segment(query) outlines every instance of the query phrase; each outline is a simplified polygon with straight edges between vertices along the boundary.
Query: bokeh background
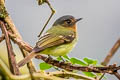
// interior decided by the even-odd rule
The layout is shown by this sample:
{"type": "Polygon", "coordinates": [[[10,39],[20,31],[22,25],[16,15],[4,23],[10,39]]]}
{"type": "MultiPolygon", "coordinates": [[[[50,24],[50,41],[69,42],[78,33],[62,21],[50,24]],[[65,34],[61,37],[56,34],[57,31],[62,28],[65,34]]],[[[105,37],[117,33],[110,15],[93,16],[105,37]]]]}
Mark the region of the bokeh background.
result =
{"type": "MultiPolygon", "coordinates": [[[[50,22],[45,30],[52,26],[53,22],[58,18],[64,15],[72,15],[76,18],[82,17],[83,19],[82,21],[77,24],[78,28],[78,35],[79,37],[78,42],[76,46],[73,51],[68,55],[71,57],[76,57],[80,59],[84,59],[82,58],[87,57],[94,59],[97,59],[99,62],[100,63],[105,57],[114,44],[119,37],[120,39],[120,4],[119,6],[120,0],[49,0],[53,7],[56,11],[56,13],[52,18],[50,22]]],[[[10,15],[12,18],[17,28],[25,41],[34,46],[36,42],[38,39],[38,37],[37,37],[39,33],[49,16],[50,16],[51,12],[47,4],[41,5],[43,6],[38,6],[36,0],[6,0],[6,5],[10,15]]],[[[112,59],[110,63],[110,64],[117,63],[119,66],[120,64],[120,60],[119,62],[120,56],[120,48],[112,59]]],[[[108,76],[108,80],[117,80],[117,78],[111,75],[106,75],[108,76]]],[[[35,60],[35,63],[38,67],[39,61],[39,60],[35,60]]]]}

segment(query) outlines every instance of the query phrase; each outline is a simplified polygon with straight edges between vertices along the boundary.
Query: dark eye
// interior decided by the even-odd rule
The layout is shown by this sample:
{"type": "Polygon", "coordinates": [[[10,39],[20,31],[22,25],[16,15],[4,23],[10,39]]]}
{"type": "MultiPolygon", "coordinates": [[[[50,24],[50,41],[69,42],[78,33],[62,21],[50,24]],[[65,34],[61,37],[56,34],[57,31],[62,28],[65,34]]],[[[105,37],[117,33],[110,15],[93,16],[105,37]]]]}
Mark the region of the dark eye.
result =
{"type": "Polygon", "coordinates": [[[64,21],[68,24],[71,24],[72,21],[69,19],[64,21]]]}

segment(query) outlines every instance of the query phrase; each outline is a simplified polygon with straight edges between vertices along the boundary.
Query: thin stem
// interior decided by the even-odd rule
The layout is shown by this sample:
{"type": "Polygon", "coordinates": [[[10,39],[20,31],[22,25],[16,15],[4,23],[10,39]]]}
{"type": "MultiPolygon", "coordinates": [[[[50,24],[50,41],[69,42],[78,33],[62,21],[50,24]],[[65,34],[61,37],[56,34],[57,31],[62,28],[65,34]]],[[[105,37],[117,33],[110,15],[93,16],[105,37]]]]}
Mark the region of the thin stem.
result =
{"type": "Polygon", "coordinates": [[[120,74],[117,72],[115,72],[114,75],[120,80],[120,74]]]}
{"type": "Polygon", "coordinates": [[[105,66],[106,65],[110,62],[111,58],[113,57],[115,53],[118,49],[120,46],[120,38],[119,38],[111,49],[110,51],[104,60],[101,64],[105,66]]]}
{"type": "Polygon", "coordinates": [[[46,27],[53,15],[53,13],[51,13],[51,14],[44,26],[40,32],[41,33],[37,36],[40,37],[46,27]]]}
{"type": "MultiPolygon", "coordinates": [[[[119,38],[111,49],[106,57],[103,62],[100,63],[105,66],[109,63],[111,59],[114,55],[116,51],[117,51],[120,46],[120,38],[119,38]]],[[[99,80],[100,80],[104,77],[105,73],[103,74],[102,75],[99,80]]],[[[115,74],[116,78],[118,75],[115,74]]]]}
{"type": "Polygon", "coordinates": [[[48,0],[46,0],[46,2],[50,8],[53,14],[55,13],[55,11],[51,5],[48,0]]]}
{"type": "Polygon", "coordinates": [[[37,36],[40,37],[47,25],[51,19],[55,12],[55,11],[52,7],[48,0],[46,0],[46,2],[51,10],[52,13],[51,14],[47,21],[40,32],[41,33],[37,36]]]}
{"type": "Polygon", "coordinates": [[[104,78],[105,73],[103,73],[101,77],[100,76],[99,80],[102,80],[103,76],[104,78]]]}

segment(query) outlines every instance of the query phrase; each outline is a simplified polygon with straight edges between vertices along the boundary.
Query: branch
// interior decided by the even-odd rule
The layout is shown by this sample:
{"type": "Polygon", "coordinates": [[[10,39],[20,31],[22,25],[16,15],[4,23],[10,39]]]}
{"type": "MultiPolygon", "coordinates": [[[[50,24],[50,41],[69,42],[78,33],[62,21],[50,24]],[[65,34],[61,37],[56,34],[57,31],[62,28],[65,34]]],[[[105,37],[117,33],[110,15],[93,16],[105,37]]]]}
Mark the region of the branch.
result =
{"type": "Polygon", "coordinates": [[[2,36],[0,38],[0,42],[2,42],[5,38],[4,34],[2,34],[2,36]]]}
{"type": "Polygon", "coordinates": [[[34,58],[41,59],[47,63],[60,68],[71,71],[74,70],[76,70],[88,72],[102,73],[107,73],[111,74],[115,73],[113,72],[116,71],[120,69],[120,66],[115,67],[117,66],[115,65],[111,65],[103,67],[91,67],[93,66],[89,67],[84,66],[72,65],[71,63],[67,63],[58,61],[51,58],[47,58],[43,56],[39,55],[38,55],[34,58]]]}
{"type": "Polygon", "coordinates": [[[52,75],[60,77],[71,77],[77,79],[90,80],[97,80],[95,79],[84,75],[73,73],[74,72],[62,71],[58,71],[54,72],[50,72],[49,75],[52,75]]]}
{"type": "Polygon", "coordinates": [[[120,46],[120,38],[119,38],[111,49],[110,51],[104,60],[101,64],[105,66],[106,65],[110,62],[111,58],[113,57],[115,53],[118,49],[120,46]]]}
{"type": "MultiPolygon", "coordinates": [[[[115,54],[115,53],[118,49],[120,46],[120,37],[116,42],[111,49],[108,54],[103,61],[103,62],[100,63],[105,66],[110,62],[110,61],[115,54]]],[[[120,78],[120,74],[117,72],[115,72],[114,74],[119,80],[120,78]]],[[[103,74],[100,78],[99,80],[101,80],[105,74],[103,74]]]]}
{"type": "Polygon", "coordinates": [[[114,75],[120,80],[120,74],[117,72],[115,72],[114,75]]]}
{"type": "Polygon", "coordinates": [[[43,32],[50,20],[54,14],[54,12],[52,12],[50,16],[44,26],[42,30],[41,30],[39,35],[37,36],[40,37],[41,36],[43,32]]]}
{"type": "Polygon", "coordinates": [[[8,55],[10,68],[11,72],[16,75],[19,75],[20,73],[16,63],[15,55],[13,51],[13,50],[9,36],[5,27],[5,24],[1,21],[0,20],[0,25],[2,32],[3,34],[4,32],[5,38],[5,39],[7,47],[8,55]]]}

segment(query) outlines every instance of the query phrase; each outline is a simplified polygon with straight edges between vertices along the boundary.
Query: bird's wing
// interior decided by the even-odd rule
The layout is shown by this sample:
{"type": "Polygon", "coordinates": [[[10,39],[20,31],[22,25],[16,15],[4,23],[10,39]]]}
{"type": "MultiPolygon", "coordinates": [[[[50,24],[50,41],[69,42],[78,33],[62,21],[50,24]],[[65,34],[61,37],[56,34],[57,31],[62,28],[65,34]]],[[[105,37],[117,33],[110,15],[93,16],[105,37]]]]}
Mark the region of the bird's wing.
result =
{"type": "Polygon", "coordinates": [[[33,49],[36,53],[41,51],[47,48],[60,45],[66,43],[72,42],[74,40],[75,36],[72,35],[74,34],[66,35],[68,36],[64,35],[66,36],[62,35],[53,35],[48,33],[39,38],[39,40],[36,44],[36,47],[33,49]]]}

